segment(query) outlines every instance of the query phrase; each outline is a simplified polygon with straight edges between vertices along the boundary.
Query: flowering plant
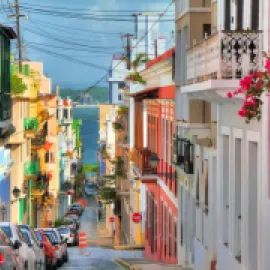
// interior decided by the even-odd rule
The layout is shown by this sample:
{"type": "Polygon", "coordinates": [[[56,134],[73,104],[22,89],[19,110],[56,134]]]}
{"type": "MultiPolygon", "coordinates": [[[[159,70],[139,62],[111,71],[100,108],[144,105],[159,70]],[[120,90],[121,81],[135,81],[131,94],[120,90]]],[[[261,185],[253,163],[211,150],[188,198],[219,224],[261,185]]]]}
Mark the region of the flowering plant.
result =
{"type": "Polygon", "coordinates": [[[265,71],[258,71],[250,74],[240,80],[240,88],[234,91],[227,94],[227,97],[230,98],[239,94],[244,94],[245,98],[244,102],[241,108],[239,109],[238,114],[240,117],[245,118],[247,123],[254,119],[260,120],[262,115],[262,107],[263,101],[262,103],[261,97],[264,92],[269,92],[270,84],[270,57],[265,56],[266,60],[265,65],[265,71]]]}

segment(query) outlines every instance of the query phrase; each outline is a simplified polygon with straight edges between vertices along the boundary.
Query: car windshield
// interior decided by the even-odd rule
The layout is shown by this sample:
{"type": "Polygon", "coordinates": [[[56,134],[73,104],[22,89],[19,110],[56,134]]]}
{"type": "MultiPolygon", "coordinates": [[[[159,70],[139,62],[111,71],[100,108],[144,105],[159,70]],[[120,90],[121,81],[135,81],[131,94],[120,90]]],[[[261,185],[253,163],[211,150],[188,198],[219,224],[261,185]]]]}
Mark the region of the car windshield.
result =
{"type": "Polygon", "coordinates": [[[29,246],[31,243],[29,235],[29,233],[25,230],[26,231],[22,231],[22,234],[25,241],[29,246]]]}
{"type": "Polygon", "coordinates": [[[67,228],[59,228],[57,229],[60,234],[68,234],[69,233],[69,229],[67,228]]]}
{"type": "Polygon", "coordinates": [[[40,232],[35,231],[35,234],[39,241],[43,241],[43,240],[42,236],[40,232]]]}
{"type": "Polygon", "coordinates": [[[0,226],[0,227],[4,232],[7,236],[7,237],[12,238],[13,234],[12,236],[12,232],[10,226],[0,226]]]}
{"type": "Polygon", "coordinates": [[[59,243],[57,239],[53,233],[51,232],[45,232],[45,234],[52,244],[58,244],[59,243]]]}

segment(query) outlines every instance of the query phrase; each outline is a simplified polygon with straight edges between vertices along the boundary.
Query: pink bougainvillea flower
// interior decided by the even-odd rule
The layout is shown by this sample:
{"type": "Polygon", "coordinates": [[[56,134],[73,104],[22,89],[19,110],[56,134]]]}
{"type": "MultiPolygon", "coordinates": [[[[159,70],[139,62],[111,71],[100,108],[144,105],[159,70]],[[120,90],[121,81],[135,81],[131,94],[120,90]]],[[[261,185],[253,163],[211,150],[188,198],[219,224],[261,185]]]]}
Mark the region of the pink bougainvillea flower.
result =
{"type": "Polygon", "coordinates": [[[243,107],[239,109],[238,114],[240,117],[245,117],[246,111],[244,107],[243,107]]]}
{"type": "Polygon", "coordinates": [[[252,82],[253,76],[249,75],[250,76],[247,76],[240,80],[240,85],[242,89],[247,91],[248,90],[250,89],[252,82]]]}
{"type": "Polygon", "coordinates": [[[230,91],[228,94],[227,92],[227,97],[230,98],[234,97],[233,96],[233,95],[230,91]]]}
{"type": "Polygon", "coordinates": [[[251,105],[255,104],[255,99],[252,97],[250,96],[246,98],[246,100],[247,104],[251,104],[251,105]]]}
{"type": "Polygon", "coordinates": [[[265,69],[268,70],[269,73],[270,69],[270,59],[267,59],[265,63],[265,69]]]}

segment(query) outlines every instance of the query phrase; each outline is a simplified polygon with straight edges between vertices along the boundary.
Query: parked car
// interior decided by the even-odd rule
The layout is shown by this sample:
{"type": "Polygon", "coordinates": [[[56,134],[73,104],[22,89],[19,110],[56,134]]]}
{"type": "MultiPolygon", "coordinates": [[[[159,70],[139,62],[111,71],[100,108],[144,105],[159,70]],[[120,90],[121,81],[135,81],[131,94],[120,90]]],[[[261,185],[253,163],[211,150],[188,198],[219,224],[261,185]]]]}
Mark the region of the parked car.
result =
{"type": "Polygon", "coordinates": [[[65,219],[64,217],[65,226],[69,227],[71,229],[77,230],[77,225],[75,221],[71,219],[65,219]]]}
{"type": "Polygon", "coordinates": [[[46,235],[40,230],[36,230],[34,231],[39,241],[41,241],[43,244],[44,245],[45,257],[46,270],[55,270],[57,267],[57,257],[56,252],[50,241],[46,235]]]}
{"type": "Polygon", "coordinates": [[[77,228],[77,230],[80,226],[80,220],[78,216],[73,214],[68,214],[70,215],[65,216],[64,220],[71,220],[75,222],[76,222],[77,228]]]}
{"type": "Polygon", "coordinates": [[[61,265],[65,262],[69,261],[68,260],[67,244],[66,241],[62,241],[61,235],[58,232],[56,228],[45,228],[43,229],[42,229],[45,234],[52,240],[53,244],[54,245],[56,250],[60,250],[59,255],[59,259],[58,264],[61,265]]]}
{"type": "Polygon", "coordinates": [[[79,202],[75,202],[77,203],[73,203],[70,208],[72,208],[79,209],[82,214],[84,211],[84,206],[79,202]]]}
{"type": "Polygon", "coordinates": [[[77,246],[79,245],[79,236],[77,230],[73,229],[70,229],[72,234],[74,235],[74,241],[75,241],[74,245],[77,246]]]}
{"type": "Polygon", "coordinates": [[[85,189],[85,194],[88,196],[95,196],[97,194],[96,189],[92,188],[93,187],[86,186],[85,189]]]}
{"type": "Polygon", "coordinates": [[[3,270],[18,269],[23,270],[23,264],[22,259],[17,252],[21,245],[18,241],[13,244],[11,241],[4,232],[0,229],[0,269],[3,270]]]}
{"type": "Polygon", "coordinates": [[[71,230],[70,228],[66,227],[60,227],[58,228],[57,229],[57,230],[64,240],[67,240],[67,244],[70,245],[75,245],[76,243],[75,235],[71,230]]]}
{"type": "Polygon", "coordinates": [[[32,248],[35,253],[36,257],[36,269],[40,269],[43,270],[45,266],[45,254],[43,246],[43,243],[38,240],[32,228],[28,225],[18,225],[18,226],[24,237],[29,247],[32,248]]]}
{"type": "Polygon", "coordinates": [[[17,225],[14,224],[9,222],[0,222],[0,227],[11,241],[14,245],[20,245],[19,249],[18,250],[19,254],[22,259],[22,264],[25,268],[26,269],[31,270],[35,270],[36,262],[36,256],[32,248],[29,247],[25,241],[23,236],[20,230],[17,225]]]}
{"type": "Polygon", "coordinates": [[[66,216],[72,214],[76,214],[74,215],[80,216],[80,212],[79,209],[75,208],[71,208],[67,211],[66,216]]]}

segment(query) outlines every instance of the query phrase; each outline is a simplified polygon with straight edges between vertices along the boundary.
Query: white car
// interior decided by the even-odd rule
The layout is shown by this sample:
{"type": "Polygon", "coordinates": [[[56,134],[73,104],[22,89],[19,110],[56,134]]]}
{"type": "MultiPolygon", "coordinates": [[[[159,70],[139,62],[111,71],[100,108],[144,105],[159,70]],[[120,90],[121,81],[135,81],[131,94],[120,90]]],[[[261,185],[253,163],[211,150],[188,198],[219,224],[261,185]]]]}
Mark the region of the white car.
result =
{"type": "Polygon", "coordinates": [[[70,228],[66,227],[60,227],[58,228],[57,229],[57,230],[62,237],[62,238],[67,240],[67,244],[71,245],[75,245],[75,236],[72,232],[70,228]]]}
{"type": "Polygon", "coordinates": [[[14,224],[9,222],[0,222],[0,227],[9,238],[14,245],[15,242],[19,242],[22,244],[21,245],[18,251],[21,258],[22,258],[25,269],[32,270],[36,270],[36,256],[33,250],[27,245],[21,232],[17,225],[14,224]]]}
{"type": "Polygon", "coordinates": [[[19,228],[23,235],[25,240],[29,247],[31,247],[35,253],[36,257],[36,269],[39,270],[44,270],[45,266],[45,255],[43,245],[37,238],[34,232],[30,226],[28,225],[18,225],[19,228]]]}

